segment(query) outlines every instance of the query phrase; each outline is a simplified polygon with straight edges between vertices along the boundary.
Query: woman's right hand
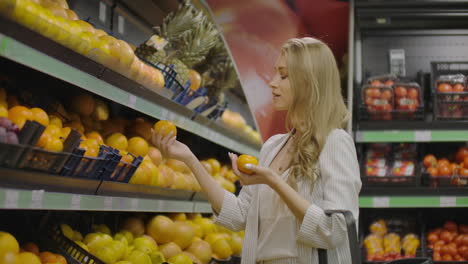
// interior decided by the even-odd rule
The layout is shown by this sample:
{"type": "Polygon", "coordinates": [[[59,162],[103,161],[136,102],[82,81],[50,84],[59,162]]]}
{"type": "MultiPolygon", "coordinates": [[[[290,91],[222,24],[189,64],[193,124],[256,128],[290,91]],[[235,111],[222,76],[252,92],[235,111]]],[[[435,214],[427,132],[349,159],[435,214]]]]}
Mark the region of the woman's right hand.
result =
{"type": "Polygon", "coordinates": [[[176,140],[176,136],[173,136],[172,132],[165,137],[161,134],[156,134],[152,128],[152,141],[155,146],[162,152],[163,157],[175,159],[187,163],[188,160],[193,154],[189,148],[184,144],[176,140]]]}

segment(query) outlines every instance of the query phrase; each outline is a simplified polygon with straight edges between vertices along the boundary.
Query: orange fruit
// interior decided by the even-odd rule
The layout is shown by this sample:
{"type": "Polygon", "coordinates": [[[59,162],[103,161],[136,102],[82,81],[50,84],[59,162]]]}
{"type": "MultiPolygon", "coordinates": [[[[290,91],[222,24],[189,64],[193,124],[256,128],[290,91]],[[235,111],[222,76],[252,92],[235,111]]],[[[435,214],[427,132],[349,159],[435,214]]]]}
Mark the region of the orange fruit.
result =
{"type": "Polygon", "coordinates": [[[63,126],[62,120],[58,117],[55,115],[50,115],[49,118],[49,123],[50,125],[54,125],[60,128],[64,127],[63,126]]]}
{"type": "Polygon", "coordinates": [[[131,178],[129,182],[131,184],[150,185],[151,183],[151,169],[146,166],[139,166],[131,178]]]}
{"type": "Polygon", "coordinates": [[[0,263],[3,264],[23,264],[19,256],[19,254],[9,251],[7,251],[3,253],[0,253],[0,263]]]}
{"type": "Polygon", "coordinates": [[[153,127],[154,131],[158,134],[161,133],[164,137],[168,135],[172,132],[172,136],[176,136],[177,134],[177,130],[175,125],[170,121],[165,120],[161,120],[161,121],[156,122],[153,127]]]}
{"type": "MultiPolygon", "coordinates": [[[[9,233],[0,231],[0,254],[10,251],[16,254],[19,253],[19,245],[15,237],[9,233]]],[[[1,260],[0,262],[1,264],[1,260]]]]}
{"type": "Polygon", "coordinates": [[[63,150],[63,145],[62,141],[58,138],[51,138],[53,139],[49,140],[44,148],[45,149],[49,151],[58,152],[64,151],[63,150]]]}
{"type": "Polygon", "coordinates": [[[212,175],[215,175],[219,173],[221,168],[221,165],[219,161],[213,158],[208,159],[207,161],[211,166],[211,171],[212,175]]]}
{"type": "Polygon", "coordinates": [[[0,105],[0,117],[7,117],[8,119],[8,111],[7,107],[0,105]]]}
{"type": "Polygon", "coordinates": [[[100,147],[97,140],[95,139],[84,139],[80,144],[80,148],[82,148],[86,150],[84,154],[85,156],[92,157],[97,157],[99,154],[99,149],[100,147]]]}
{"type": "MultiPolygon", "coordinates": [[[[118,153],[122,156],[121,161],[130,164],[133,162],[134,158],[132,155],[128,154],[128,152],[126,151],[121,151],[118,153]]],[[[121,165],[123,164],[119,163],[120,166],[123,166],[121,165]]]]}
{"type": "Polygon", "coordinates": [[[94,131],[91,132],[87,133],[86,134],[86,138],[91,139],[96,139],[98,143],[102,145],[103,143],[104,145],[104,141],[102,137],[98,132],[94,131]]]}
{"type": "Polygon", "coordinates": [[[51,252],[47,251],[46,251],[39,253],[39,257],[42,263],[55,263],[57,262],[57,258],[55,254],[51,252]]]}
{"type": "Polygon", "coordinates": [[[31,111],[33,116],[32,118],[35,122],[36,121],[46,127],[49,125],[49,118],[46,112],[40,108],[33,108],[29,111],[31,111]]]}
{"type": "Polygon", "coordinates": [[[41,264],[41,262],[38,256],[33,253],[29,252],[23,252],[19,254],[20,261],[24,264],[41,264]]]}
{"type": "Polygon", "coordinates": [[[253,156],[244,154],[238,157],[237,164],[239,171],[240,171],[247,174],[251,174],[254,172],[249,169],[246,168],[245,165],[248,164],[258,165],[258,160],[254,157],[253,156]]]}
{"type": "Polygon", "coordinates": [[[69,127],[63,127],[61,130],[61,135],[60,137],[62,141],[65,141],[69,135],[71,131],[71,128],[69,127]]]}
{"type": "Polygon", "coordinates": [[[128,147],[127,151],[131,153],[136,156],[145,156],[148,154],[149,148],[148,144],[145,139],[144,139],[140,137],[132,137],[128,142],[128,147]]]}
{"type": "Polygon", "coordinates": [[[36,145],[41,148],[45,148],[50,140],[52,139],[52,137],[49,133],[45,132],[43,132],[38,141],[36,145]]]}
{"type": "Polygon", "coordinates": [[[56,263],[65,264],[67,264],[67,262],[65,258],[61,255],[59,254],[55,254],[56,258],[56,263]]]}
{"type": "Polygon", "coordinates": [[[115,133],[111,135],[106,139],[106,143],[109,147],[110,146],[119,150],[127,150],[128,146],[128,142],[126,137],[123,134],[119,133],[115,133]]]}
{"type": "Polygon", "coordinates": [[[198,90],[201,84],[201,81],[202,79],[200,75],[197,71],[193,70],[189,70],[189,79],[191,83],[190,88],[190,89],[194,91],[198,90]]]}
{"type": "Polygon", "coordinates": [[[48,126],[47,126],[44,132],[49,134],[53,137],[58,138],[62,135],[62,129],[55,125],[50,125],[48,126]]]}
{"type": "Polygon", "coordinates": [[[28,120],[32,120],[33,115],[32,114],[31,110],[26,107],[17,105],[9,109],[8,113],[8,117],[10,120],[21,128],[23,127],[24,123],[28,120]]]}
{"type": "Polygon", "coordinates": [[[37,246],[38,245],[32,242],[29,242],[25,244],[22,247],[25,251],[33,253],[38,256],[40,251],[39,252],[39,247],[37,246]]]}

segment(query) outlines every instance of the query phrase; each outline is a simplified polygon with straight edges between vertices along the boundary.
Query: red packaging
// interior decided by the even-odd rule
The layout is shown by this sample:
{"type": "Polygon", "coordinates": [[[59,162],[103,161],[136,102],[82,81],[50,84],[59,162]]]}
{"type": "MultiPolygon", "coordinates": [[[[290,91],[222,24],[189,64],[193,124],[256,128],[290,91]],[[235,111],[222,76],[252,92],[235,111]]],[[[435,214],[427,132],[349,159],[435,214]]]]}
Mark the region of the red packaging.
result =
{"type": "Polygon", "coordinates": [[[436,100],[437,106],[436,117],[440,118],[449,119],[457,119],[468,118],[468,88],[466,82],[466,77],[462,74],[458,74],[454,75],[440,75],[435,84],[436,100]]]}
{"type": "Polygon", "coordinates": [[[391,113],[393,109],[393,103],[394,95],[391,86],[381,86],[365,85],[362,90],[362,99],[365,105],[368,112],[373,120],[391,120],[392,118],[391,113]]]}

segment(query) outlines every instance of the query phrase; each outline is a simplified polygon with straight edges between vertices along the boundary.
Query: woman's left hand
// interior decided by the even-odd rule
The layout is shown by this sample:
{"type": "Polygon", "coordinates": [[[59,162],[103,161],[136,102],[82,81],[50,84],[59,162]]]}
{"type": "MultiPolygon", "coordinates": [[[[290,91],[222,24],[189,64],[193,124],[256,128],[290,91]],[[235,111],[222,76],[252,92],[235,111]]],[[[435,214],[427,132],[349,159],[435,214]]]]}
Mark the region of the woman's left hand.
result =
{"type": "Polygon", "coordinates": [[[247,164],[249,170],[254,172],[251,174],[247,174],[240,172],[237,166],[237,162],[238,156],[232,153],[228,153],[232,163],[232,168],[234,172],[239,178],[240,181],[243,186],[247,185],[264,184],[270,185],[274,182],[279,179],[279,175],[271,169],[266,167],[256,166],[252,164],[247,164]]]}

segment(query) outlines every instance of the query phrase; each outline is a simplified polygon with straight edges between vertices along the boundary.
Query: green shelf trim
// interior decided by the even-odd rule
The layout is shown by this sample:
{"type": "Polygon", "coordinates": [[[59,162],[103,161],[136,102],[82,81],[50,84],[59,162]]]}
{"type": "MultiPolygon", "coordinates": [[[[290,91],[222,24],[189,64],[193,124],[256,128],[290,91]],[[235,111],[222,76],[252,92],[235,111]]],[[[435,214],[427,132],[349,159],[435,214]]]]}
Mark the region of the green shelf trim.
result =
{"type": "Polygon", "coordinates": [[[260,150],[232,139],[218,132],[201,125],[187,117],[181,115],[147,100],[136,96],[84,72],[19,42],[0,33],[0,55],[11,60],[60,79],[118,103],[124,105],[158,119],[172,120],[179,128],[186,130],[215,143],[237,152],[258,156],[260,150]]]}
{"type": "Polygon", "coordinates": [[[468,130],[385,130],[381,131],[356,131],[356,142],[363,143],[392,142],[449,142],[468,141],[468,130]]]}
{"type": "Polygon", "coordinates": [[[25,210],[34,209],[61,210],[75,210],[98,211],[127,211],[150,212],[193,212],[202,213],[211,212],[211,208],[207,202],[198,202],[170,200],[133,198],[105,196],[78,194],[73,194],[53,192],[48,192],[41,190],[27,190],[0,188],[0,208],[5,209],[21,209],[25,210]]]}
{"type": "Polygon", "coordinates": [[[468,141],[468,130],[455,130],[453,131],[449,130],[440,130],[436,131],[432,131],[432,141],[468,141]]]}
{"type": "Polygon", "coordinates": [[[372,197],[368,196],[360,197],[359,202],[360,208],[422,208],[455,207],[468,207],[468,197],[450,196],[374,196],[372,197]]]}

